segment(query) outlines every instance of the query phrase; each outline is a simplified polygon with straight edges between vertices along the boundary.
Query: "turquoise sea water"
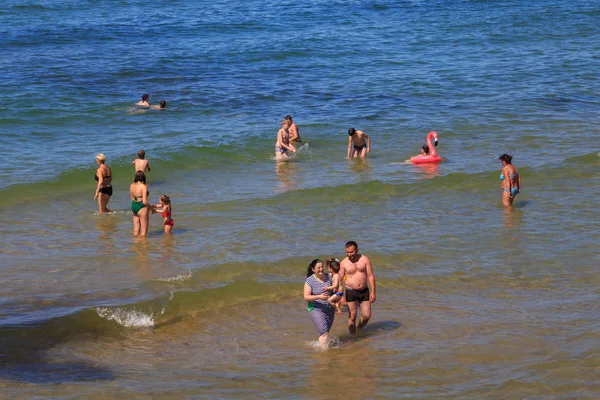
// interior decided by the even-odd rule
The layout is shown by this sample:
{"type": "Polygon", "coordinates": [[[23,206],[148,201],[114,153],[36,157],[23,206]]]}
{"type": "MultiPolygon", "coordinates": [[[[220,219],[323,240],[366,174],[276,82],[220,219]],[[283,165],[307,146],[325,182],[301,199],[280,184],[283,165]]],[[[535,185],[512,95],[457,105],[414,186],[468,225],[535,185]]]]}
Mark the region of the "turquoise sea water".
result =
{"type": "Polygon", "coordinates": [[[597,2],[433,1],[181,2],[162,3],[119,1],[7,1],[0,10],[0,213],[2,217],[0,259],[0,386],[9,398],[167,398],[276,398],[335,397],[335,382],[344,382],[349,398],[536,398],[598,398],[600,390],[597,380],[600,294],[598,290],[599,241],[599,103],[600,6],[597,2]],[[357,339],[347,336],[344,317],[338,317],[332,330],[334,349],[315,351],[316,332],[307,315],[301,293],[306,267],[312,258],[342,257],[346,240],[354,240],[373,261],[378,288],[372,323],[357,339]],[[130,163],[143,147],[151,163],[150,194],[154,203],[162,192],[171,195],[176,224],[173,237],[163,236],[160,218],[152,217],[148,239],[132,238],[128,190],[133,171],[130,163]],[[292,114],[304,140],[302,150],[289,162],[277,164],[273,161],[276,132],[284,115],[292,114]],[[512,153],[524,186],[511,211],[501,207],[498,155],[512,153]],[[94,155],[105,153],[114,176],[110,216],[96,215],[94,155]],[[439,132],[441,165],[422,168],[403,163],[418,152],[430,130],[439,132]],[[371,134],[373,150],[366,161],[344,160],[350,126],[371,134]],[[133,106],[147,92],[153,105],[165,98],[167,110],[140,111],[133,106]]]}

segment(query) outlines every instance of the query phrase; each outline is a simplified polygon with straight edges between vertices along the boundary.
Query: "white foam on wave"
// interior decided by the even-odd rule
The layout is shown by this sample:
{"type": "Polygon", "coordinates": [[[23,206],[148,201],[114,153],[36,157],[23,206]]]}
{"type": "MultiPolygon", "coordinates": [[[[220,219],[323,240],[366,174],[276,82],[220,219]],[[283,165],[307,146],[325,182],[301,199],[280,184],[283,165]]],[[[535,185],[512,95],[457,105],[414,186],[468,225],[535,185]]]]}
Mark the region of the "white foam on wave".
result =
{"type": "Polygon", "coordinates": [[[190,269],[186,275],[178,275],[174,277],[158,278],[154,279],[154,281],[161,282],[165,282],[169,283],[176,282],[183,282],[192,278],[192,273],[190,269]]]}
{"type": "Polygon", "coordinates": [[[125,327],[154,327],[154,318],[151,316],[137,310],[125,310],[118,308],[97,307],[95,310],[99,316],[108,320],[113,321],[125,327]]]}

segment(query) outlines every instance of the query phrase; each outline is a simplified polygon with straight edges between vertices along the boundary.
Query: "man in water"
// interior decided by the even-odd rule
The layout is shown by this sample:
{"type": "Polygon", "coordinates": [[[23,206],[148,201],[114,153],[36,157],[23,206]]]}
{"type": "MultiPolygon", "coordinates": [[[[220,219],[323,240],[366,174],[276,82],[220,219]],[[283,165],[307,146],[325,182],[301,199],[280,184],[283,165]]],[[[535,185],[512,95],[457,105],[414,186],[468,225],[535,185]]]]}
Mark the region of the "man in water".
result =
{"type": "Polygon", "coordinates": [[[292,117],[291,115],[287,115],[284,119],[290,121],[290,125],[288,129],[290,133],[290,142],[296,141],[297,142],[302,142],[302,141],[299,136],[299,131],[296,123],[293,122],[292,117]]]}
{"type": "Polygon", "coordinates": [[[358,131],[351,127],[348,131],[349,138],[348,143],[347,158],[359,157],[366,157],[366,154],[370,152],[370,138],[367,134],[362,131],[358,131]]]}
{"type": "Polygon", "coordinates": [[[376,302],[376,285],[372,265],[368,257],[359,253],[358,244],[354,241],[348,241],[345,246],[345,250],[347,257],[341,261],[339,273],[340,277],[340,281],[345,282],[346,291],[345,296],[341,301],[342,305],[347,304],[349,313],[348,330],[352,334],[363,328],[368,322],[371,316],[371,303],[376,302]],[[358,306],[360,307],[361,317],[357,327],[356,322],[358,306]]]}
{"type": "Polygon", "coordinates": [[[149,100],[149,94],[146,93],[141,96],[142,100],[137,103],[136,102],[136,106],[141,107],[150,107],[149,100]]]}

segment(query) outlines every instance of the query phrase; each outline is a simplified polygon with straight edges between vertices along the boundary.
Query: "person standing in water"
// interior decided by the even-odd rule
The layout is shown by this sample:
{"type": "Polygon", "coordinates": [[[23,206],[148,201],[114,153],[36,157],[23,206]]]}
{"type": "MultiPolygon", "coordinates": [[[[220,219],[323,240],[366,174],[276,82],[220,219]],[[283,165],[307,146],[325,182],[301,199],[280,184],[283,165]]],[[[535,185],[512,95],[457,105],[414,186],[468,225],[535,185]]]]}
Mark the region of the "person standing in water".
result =
{"type": "Polygon", "coordinates": [[[349,138],[348,139],[348,144],[347,157],[348,159],[356,157],[365,157],[370,151],[370,136],[362,131],[358,131],[351,127],[348,131],[349,138]]]}
{"type": "Polygon", "coordinates": [[[149,194],[146,182],[146,177],[143,171],[136,171],[133,183],[130,185],[131,209],[133,217],[133,234],[136,235],[146,236],[149,228],[149,216],[153,208],[148,199],[149,194]]]}
{"type": "Polygon", "coordinates": [[[283,120],[281,123],[281,128],[277,134],[277,140],[275,148],[276,152],[276,160],[284,160],[288,158],[287,153],[288,151],[295,152],[296,150],[294,146],[290,142],[290,138],[289,127],[292,123],[288,120],[283,120]]]}
{"type": "Polygon", "coordinates": [[[345,246],[345,250],[347,257],[341,261],[339,273],[340,277],[340,281],[344,282],[346,288],[345,299],[342,299],[342,304],[347,303],[349,313],[348,328],[350,333],[354,334],[357,330],[361,330],[368,322],[371,317],[371,303],[376,302],[376,284],[372,265],[368,257],[359,253],[358,244],[354,241],[348,241],[345,246]],[[357,326],[356,322],[357,311],[360,307],[361,317],[357,326]]]}
{"type": "Polygon", "coordinates": [[[333,324],[335,316],[333,308],[329,305],[328,300],[332,293],[326,289],[332,285],[331,276],[324,272],[324,263],[319,259],[314,259],[309,265],[307,271],[307,277],[304,284],[303,297],[307,304],[309,315],[318,332],[319,336],[318,340],[321,347],[327,347],[329,332],[333,324]]]}
{"type": "Polygon", "coordinates": [[[512,156],[507,154],[502,154],[499,158],[503,167],[502,171],[500,175],[502,194],[502,201],[505,206],[509,206],[513,204],[514,199],[521,189],[521,181],[517,169],[511,164],[512,156]]]}
{"type": "Polygon", "coordinates": [[[113,190],[111,184],[112,182],[111,169],[105,164],[106,158],[104,154],[100,153],[96,155],[95,160],[98,166],[94,179],[98,182],[94,198],[94,200],[98,199],[98,209],[100,214],[112,212],[106,207],[113,193],[113,190]]]}
{"type": "Polygon", "coordinates": [[[137,154],[138,154],[138,158],[133,161],[132,164],[134,167],[135,172],[140,171],[144,172],[145,173],[151,171],[151,168],[148,160],[145,159],[145,152],[144,150],[140,150],[137,154]]]}
{"type": "Polygon", "coordinates": [[[293,122],[292,117],[291,115],[287,115],[284,119],[290,121],[290,125],[288,129],[290,133],[290,142],[302,142],[299,135],[299,131],[296,123],[293,122]]]}

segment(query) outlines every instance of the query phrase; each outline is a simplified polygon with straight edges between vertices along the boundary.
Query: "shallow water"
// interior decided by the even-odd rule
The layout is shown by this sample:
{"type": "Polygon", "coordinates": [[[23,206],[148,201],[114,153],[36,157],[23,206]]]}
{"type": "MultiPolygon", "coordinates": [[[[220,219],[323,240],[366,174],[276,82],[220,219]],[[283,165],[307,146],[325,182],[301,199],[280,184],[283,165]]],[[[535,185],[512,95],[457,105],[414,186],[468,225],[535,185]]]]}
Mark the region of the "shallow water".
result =
{"type": "Polygon", "coordinates": [[[144,4],[125,1],[91,2],[8,2],[0,13],[0,94],[6,101],[0,112],[0,179],[2,230],[0,285],[0,387],[7,398],[163,398],[172,397],[227,398],[405,398],[416,399],[597,398],[599,353],[598,210],[600,151],[592,145],[599,131],[597,54],[600,50],[597,2],[405,2],[211,3],[144,4]],[[361,335],[349,337],[344,316],[335,319],[332,349],[320,351],[301,296],[306,267],[312,258],[342,257],[346,240],[355,240],[373,262],[378,290],[372,321],[361,335]],[[145,149],[153,168],[149,176],[152,202],[165,192],[173,199],[174,236],[164,236],[159,216],[152,217],[149,238],[133,238],[127,190],[133,171],[130,164],[139,148],[145,149]],[[113,215],[98,215],[94,199],[94,154],[105,153],[114,176],[113,215]],[[287,163],[273,162],[275,137],[281,118],[292,113],[304,140],[301,150],[287,163]],[[512,210],[505,210],[500,203],[499,154],[512,153],[524,186],[512,210]],[[430,129],[439,132],[441,165],[418,167],[403,162],[418,151],[430,129]],[[367,160],[345,160],[348,127],[354,126],[372,135],[372,152],[367,160]],[[166,98],[167,110],[141,112],[132,106],[147,91],[153,104],[166,98]]]}

